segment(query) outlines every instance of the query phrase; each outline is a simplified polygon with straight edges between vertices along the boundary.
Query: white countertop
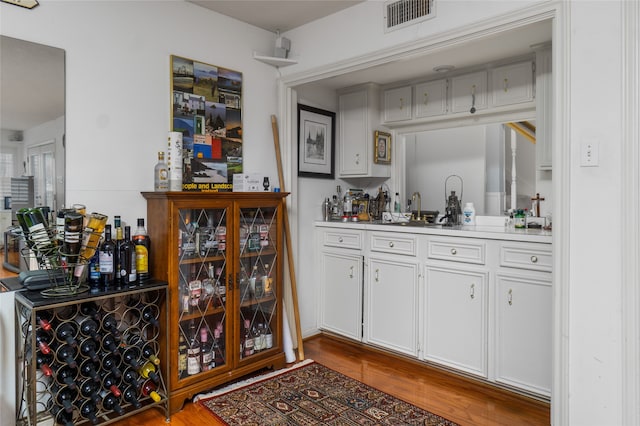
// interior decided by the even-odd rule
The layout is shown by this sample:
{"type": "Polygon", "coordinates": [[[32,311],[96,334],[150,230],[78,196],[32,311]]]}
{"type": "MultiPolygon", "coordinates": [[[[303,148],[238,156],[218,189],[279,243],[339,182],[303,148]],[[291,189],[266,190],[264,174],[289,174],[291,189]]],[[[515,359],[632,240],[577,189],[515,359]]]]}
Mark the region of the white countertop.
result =
{"type": "Polygon", "coordinates": [[[330,221],[316,221],[314,226],[347,229],[355,229],[392,232],[418,234],[451,236],[460,237],[490,239],[514,241],[545,243],[552,243],[552,231],[548,231],[540,229],[510,229],[504,226],[488,226],[482,225],[448,227],[439,225],[433,226],[404,226],[396,224],[375,222],[352,222],[330,221]]]}

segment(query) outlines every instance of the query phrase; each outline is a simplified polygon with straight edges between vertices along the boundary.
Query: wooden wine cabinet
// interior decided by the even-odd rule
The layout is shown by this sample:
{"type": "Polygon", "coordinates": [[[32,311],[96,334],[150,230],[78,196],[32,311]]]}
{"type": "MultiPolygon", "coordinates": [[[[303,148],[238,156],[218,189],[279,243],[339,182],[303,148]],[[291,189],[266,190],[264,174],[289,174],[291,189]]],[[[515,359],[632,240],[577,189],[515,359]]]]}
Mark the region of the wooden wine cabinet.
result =
{"type": "MultiPolygon", "coordinates": [[[[160,369],[157,370],[156,399],[136,393],[137,401],[127,402],[121,397],[116,399],[121,410],[109,409],[103,403],[103,397],[110,393],[102,385],[104,376],[108,373],[103,368],[110,353],[120,362],[115,366],[123,374],[128,367],[137,372],[136,368],[122,361],[122,354],[130,345],[125,342],[143,341],[140,346],[148,345],[157,354],[167,352],[160,346],[167,341],[164,337],[168,328],[166,305],[168,287],[166,282],[151,280],[142,285],[93,293],[87,292],[70,297],[46,298],[36,291],[24,291],[17,293],[15,298],[16,316],[17,382],[16,425],[36,425],[46,421],[55,424],[109,424],[153,407],[163,409],[169,422],[169,401],[166,384],[160,369]],[[41,333],[51,339],[49,345],[54,358],[51,362],[51,376],[45,374],[36,361],[36,351],[40,357],[43,351],[35,336],[41,333]],[[81,334],[81,325],[87,318],[80,308],[84,306],[98,306],[96,321],[100,327],[93,336],[81,334]],[[65,382],[58,374],[68,365],[59,355],[64,344],[73,348],[76,366],[64,370],[74,372],[65,382]],[[93,380],[100,384],[100,392],[85,397],[79,391],[84,382],[93,380]],[[81,406],[90,406],[92,400],[96,402],[95,419],[91,420],[81,415],[81,406]],[[82,375],[83,367],[93,360],[94,367],[101,367],[95,374],[82,375]],[[115,338],[113,350],[104,349],[102,344],[110,333],[115,338]],[[63,391],[67,395],[75,395],[66,407],[58,402],[63,391]],[[79,350],[86,342],[90,348],[90,339],[95,342],[95,354],[79,350]],[[65,329],[76,329],[69,341],[60,336],[65,329]],[[102,328],[102,324],[108,324],[107,316],[116,327],[110,331],[102,328]],[[58,415],[66,417],[67,423],[56,421],[58,415]],[[43,318],[50,324],[51,328],[44,323],[43,318]]],[[[121,377],[119,387],[123,391],[128,385],[121,377]]],[[[147,360],[142,357],[132,362],[143,365],[147,360]]],[[[161,354],[159,360],[160,365],[167,363],[161,354]]],[[[147,380],[139,376],[140,385],[147,380]]]]}
{"type": "Polygon", "coordinates": [[[286,193],[246,193],[144,192],[147,203],[147,227],[151,242],[151,275],[169,282],[167,306],[170,324],[166,342],[161,345],[169,349],[165,357],[170,361],[162,365],[164,375],[169,378],[170,413],[181,410],[186,399],[264,368],[282,369],[285,362],[282,333],[282,306],[283,217],[286,193]],[[215,362],[197,366],[195,357],[185,359],[185,350],[190,346],[195,329],[208,334],[216,341],[215,362]],[[252,350],[243,338],[245,322],[257,334],[251,342],[259,342],[252,350]]]}

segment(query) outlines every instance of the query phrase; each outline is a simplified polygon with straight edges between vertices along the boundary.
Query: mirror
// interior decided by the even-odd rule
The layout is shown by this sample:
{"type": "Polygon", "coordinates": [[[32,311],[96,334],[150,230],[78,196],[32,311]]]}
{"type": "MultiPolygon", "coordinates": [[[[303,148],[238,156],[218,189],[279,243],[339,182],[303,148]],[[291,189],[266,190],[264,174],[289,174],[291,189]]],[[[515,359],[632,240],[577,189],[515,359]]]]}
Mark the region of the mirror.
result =
{"type": "MultiPolygon", "coordinates": [[[[463,203],[472,201],[477,215],[503,215],[515,202],[516,208],[531,208],[532,204],[531,198],[535,196],[541,180],[549,178],[548,174],[538,173],[536,166],[536,151],[535,138],[527,137],[526,130],[513,129],[518,123],[498,123],[424,131],[404,135],[405,175],[405,184],[407,199],[416,191],[421,194],[421,210],[438,210],[443,214],[447,197],[453,189],[463,203]],[[461,180],[456,178],[447,180],[450,175],[461,176],[461,180]],[[516,179],[513,179],[514,163],[516,179]]],[[[535,130],[535,121],[525,122],[535,130]]]]}
{"type": "MultiPolygon", "coordinates": [[[[4,36],[0,40],[0,165],[0,210],[7,210],[9,198],[12,196],[11,177],[33,176],[34,187],[33,194],[33,206],[49,206],[53,211],[63,207],[65,200],[65,155],[64,148],[65,126],[65,52],[61,49],[4,36]]],[[[15,209],[16,195],[10,201],[15,209]]]]}

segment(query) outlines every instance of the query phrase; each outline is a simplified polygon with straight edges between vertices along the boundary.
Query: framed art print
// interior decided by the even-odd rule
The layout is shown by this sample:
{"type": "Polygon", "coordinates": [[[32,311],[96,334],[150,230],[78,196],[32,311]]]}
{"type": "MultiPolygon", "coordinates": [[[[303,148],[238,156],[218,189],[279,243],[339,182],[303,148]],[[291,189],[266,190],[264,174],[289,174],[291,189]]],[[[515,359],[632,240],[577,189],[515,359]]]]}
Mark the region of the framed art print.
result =
{"type": "Polygon", "coordinates": [[[335,123],[335,113],[301,104],[298,104],[298,176],[305,177],[311,177],[333,179],[334,175],[335,123]]]}
{"type": "Polygon", "coordinates": [[[384,132],[379,131],[375,131],[374,136],[374,162],[378,164],[391,164],[391,134],[384,132]]]}

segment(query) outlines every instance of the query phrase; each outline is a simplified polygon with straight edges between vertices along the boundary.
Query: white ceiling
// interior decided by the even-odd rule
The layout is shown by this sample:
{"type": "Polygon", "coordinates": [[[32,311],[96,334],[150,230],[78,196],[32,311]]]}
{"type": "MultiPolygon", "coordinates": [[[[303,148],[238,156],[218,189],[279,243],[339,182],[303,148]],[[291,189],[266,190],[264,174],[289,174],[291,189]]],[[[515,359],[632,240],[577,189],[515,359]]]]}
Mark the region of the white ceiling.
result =
{"type": "Polygon", "coordinates": [[[188,1],[219,13],[272,32],[284,32],[345,9],[363,1],[362,0],[243,0],[188,0],[188,1]]]}

